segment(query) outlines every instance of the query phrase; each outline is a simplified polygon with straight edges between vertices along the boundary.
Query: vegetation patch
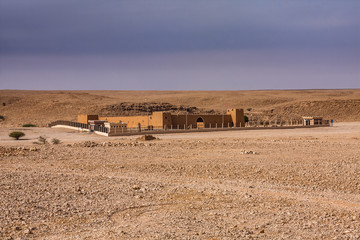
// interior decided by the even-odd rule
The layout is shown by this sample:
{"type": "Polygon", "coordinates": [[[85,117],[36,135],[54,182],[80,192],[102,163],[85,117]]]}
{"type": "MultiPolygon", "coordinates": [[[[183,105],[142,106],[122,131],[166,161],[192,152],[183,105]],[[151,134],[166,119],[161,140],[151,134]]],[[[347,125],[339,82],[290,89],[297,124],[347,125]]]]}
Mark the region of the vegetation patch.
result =
{"type": "Polygon", "coordinates": [[[23,127],[36,127],[36,125],[30,123],[28,124],[24,124],[23,127]]]}
{"type": "Polygon", "coordinates": [[[9,137],[16,138],[14,139],[19,140],[19,138],[23,137],[24,135],[25,137],[25,133],[16,131],[12,132],[9,134],[9,137]]]}

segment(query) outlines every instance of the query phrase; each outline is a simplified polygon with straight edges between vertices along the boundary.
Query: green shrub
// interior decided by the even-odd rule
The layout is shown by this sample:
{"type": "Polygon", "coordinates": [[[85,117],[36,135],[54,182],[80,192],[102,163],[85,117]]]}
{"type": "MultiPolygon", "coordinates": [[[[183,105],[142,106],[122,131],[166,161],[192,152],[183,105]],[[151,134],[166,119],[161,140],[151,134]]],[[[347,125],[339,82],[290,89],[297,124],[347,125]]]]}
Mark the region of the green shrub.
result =
{"type": "Polygon", "coordinates": [[[32,124],[24,124],[23,127],[36,127],[36,125],[32,124]]]}
{"type": "Polygon", "coordinates": [[[56,145],[56,144],[60,144],[62,142],[58,139],[54,138],[52,139],[52,143],[56,145]]]}
{"type": "Polygon", "coordinates": [[[9,135],[9,137],[16,138],[14,139],[19,140],[19,138],[25,136],[25,133],[21,132],[18,132],[14,131],[16,132],[11,132],[9,135]]]}
{"type": "Polygon", "coordinates": [[[244,115],[244,120],[245,122],[249,122],[249,120],[248,116],[244,115]]]}

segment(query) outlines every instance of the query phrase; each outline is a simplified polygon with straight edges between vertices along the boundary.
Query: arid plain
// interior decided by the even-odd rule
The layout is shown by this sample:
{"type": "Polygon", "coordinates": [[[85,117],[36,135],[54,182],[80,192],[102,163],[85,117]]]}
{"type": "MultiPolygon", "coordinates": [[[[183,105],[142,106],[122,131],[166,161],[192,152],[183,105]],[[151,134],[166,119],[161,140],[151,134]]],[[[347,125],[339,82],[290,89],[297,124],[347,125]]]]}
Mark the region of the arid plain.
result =
{"type": "Polygon", "coordinates": [[[300,90],[226,91],[32,91],[0,90],[0,115],[5,116],[5,121],[0,121],[0,127],[17,127],[27,123],[32,123],[38,126],[47,126],[51,121],[60,120],[75,121],[78,114],[86,113],[91,114],[111,115],[146,114],[147,107],[154,110],[162,110],[179,111],[181,107],[186,108],[192,108],[196,107],[195,111],[200,112],[214,111],[220,114],[223,109],[232,108],[243,108],[250,118],[275,121],[276,117],[280,120],[298,119],[305,115],[320,115],[327,119],[333,119],[340,122],[359,121],[360,117],[360,89],[345,89],[343,90],[300,90]]]}
{"type": "Polygon", "coordinates": [[[46,92],[0,91],[0,100],[5,103],[0,114],[5,117],[0,129],[0,238],[5,239],[343,239],[360,239],[360,90],[309,90],[302,91],[186,92],[46,92]],[[308,129],[273,129],[156,135],[157,141],[138,141],[135,137],[106,137],[64,129],[51,129],[43,126],[56,119],[73,120],[79,112],[92,113],[98,111],[110,114],[112,109],[140,114],[144,109],[131,104],[144,102],[142,98],[159,105],[170,104],[175,112],[180,105],[197,107],[199,111],[221,111],[223,105],[248,109],[245,113],[265,117],[276,112],[277,117],[286,119],[290,115],[321,115],[335,120],[334,126],[308,129]],[[59,138],[62,144],[33,144],[40,135],[48,139],[59,138]],[[14,129],[25,131],[24,140],[15,141],[6,136],[14,129]],[[20,128],[25,123],[38,124],[38,128],[20,128]],[[122,102],[126,102],[126,107],[117,107],[122,102]]]}

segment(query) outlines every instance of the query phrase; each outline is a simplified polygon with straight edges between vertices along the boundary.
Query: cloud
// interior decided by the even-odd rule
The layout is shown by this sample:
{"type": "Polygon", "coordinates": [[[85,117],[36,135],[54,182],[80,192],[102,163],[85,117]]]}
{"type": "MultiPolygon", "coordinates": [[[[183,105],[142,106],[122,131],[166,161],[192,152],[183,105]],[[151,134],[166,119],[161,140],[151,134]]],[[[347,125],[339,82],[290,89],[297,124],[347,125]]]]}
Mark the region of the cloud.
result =
{"type": "Polygon", "coordinates": [[[271,48],[283,49],[296,48],[318,48],[349,47],[358,48],[360,23],[358,14],[355,10],[358,4],[356,1],[339,2],[309,1],[207,1],[202,0],[192,1],[161,1],[157,0],[149,1],[121,1],[109,0],[105,1],[85,0],[72,1],[68,0],[59,1],[39,0],[34,1],[18,0],[8,0],[0,2],[0,54],[112,54],[151,52],[157,52],[206,51],[211,50],[271,48]]]}
{"type": "Polygon", "coordinates": [[[359,60],[357,55],[339,53],[335,55],[329,53],[295,50],[290,52],[286,51],[271,51],[247,50],[245,51],[224,51],[181,53],[154,54],[110,56],[15,56],[0,58],[0,64],[3,68],[0,72],[1,88],[40,89],[105,89],[144,90],[225,90],[266,89],[323,88],[360,88],[358,64],[359,60]]]}
{"type": "Polygon", "coordinates": [[[176,1],[172,0],[31,0],[2,0],[0,6],[0,88],[52,89],[232,89],[297,88],[324,88],[359,87],[360,41],[360,16],[358,12],[360,2],[356,0],[341,1],[309,0],[300,1],[266,0],[239,1],[191,0],[176,1]]]}

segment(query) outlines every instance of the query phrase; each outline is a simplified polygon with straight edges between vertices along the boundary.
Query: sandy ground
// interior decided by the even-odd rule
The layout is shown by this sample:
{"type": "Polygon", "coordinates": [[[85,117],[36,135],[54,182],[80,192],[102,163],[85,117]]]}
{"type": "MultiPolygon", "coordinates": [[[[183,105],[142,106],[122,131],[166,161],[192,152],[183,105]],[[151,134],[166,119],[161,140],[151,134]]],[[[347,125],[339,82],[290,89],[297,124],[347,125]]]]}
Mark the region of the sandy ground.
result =
{"type": "Polygon", "coordinates": [[[0,128],[0,147],[13,154],[0,156],[0,239],[241,239],[360,239],[360,122],[352,123],[339,123],[333,127],[310,129],[242,131],[157,135],[159,140],[140,142],[133,137],[120,137],[110,138],[63,129],[31,128],[25,130],[27,140],[15,141],[7,137],[10,128],[0,128]],[[44,145],[32,144],[39,135],[62,140],[61,145],[44,145]],[[17,147],[11,150],[10,146],[17,147]]]}

